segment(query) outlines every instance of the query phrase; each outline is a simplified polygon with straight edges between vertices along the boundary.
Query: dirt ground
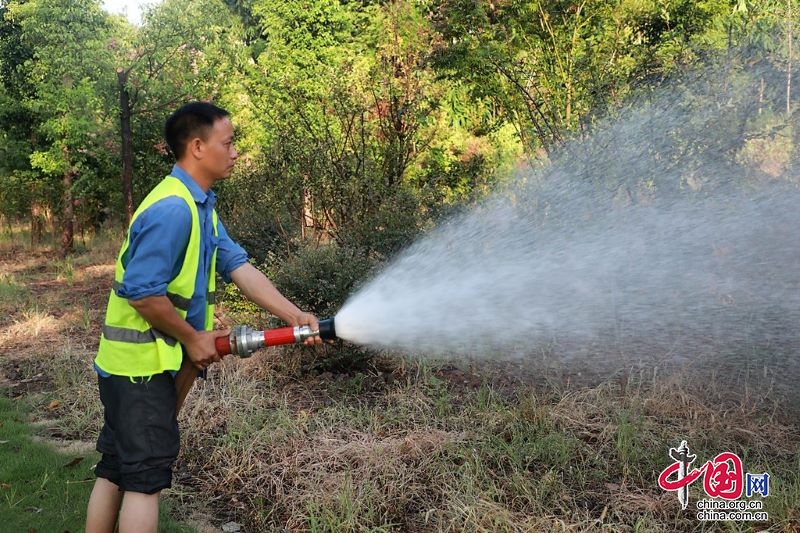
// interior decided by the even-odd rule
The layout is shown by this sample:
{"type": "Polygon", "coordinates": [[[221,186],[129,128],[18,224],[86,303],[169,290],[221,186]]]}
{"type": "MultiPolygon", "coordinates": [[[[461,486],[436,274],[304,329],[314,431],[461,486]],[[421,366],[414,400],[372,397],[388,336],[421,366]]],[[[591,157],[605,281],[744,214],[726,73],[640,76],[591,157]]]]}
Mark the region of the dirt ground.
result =
{"type": "Polygon", "coordinates": [[[54,349],[69,344],[88,354],[96,348],[107,299],[113,278],[113,264],[104,262],[97,263],[95,259],[87,257],[88,264],[81,265],[79,260],[68,266],[54,258],[54,253],[49,250],[31,250],[20,245],[10,246],[6,244],[0,251],[0,274],[13,289],[5,291],[12,293],[0,300],[0,348],[2,376],[12,388],[12,394],[41,389],[50,379],[43,371],[42,359],[51,355],[54,349]]]}
{"type": "MultiPolygon", "coordinates": [[[[0,344],[0,385],[12,397],[25,396],[36,399],[33,424],[39,427],[39,438],[68,453],[88,453],[93,450],[95,434],[78,434],[63,429],[64,425],[57,423],[57,418],[65,413],[67,400],[45,400],[56,385],[60,363],[56,361],[67,351],[72,362],[84,366],[87,382],[77,394],[95,395],[90,369],[98,344],[109,292],[113,281],[114,257],[109,251],[80,253],[69,259],[60,259],[49,249],[31,249],[23,244],[0,243],[0,344]]],[[[487,382],[487,375],[499,389],[512,387],[521,373],[487,363],[480,368],[445,364],[437,368],[436,375],[456,388],[475,390],[487,382]]],[[[361,363],[350,361],[342,365],[332,360],[310,374],[306,384],[286,382],[287,397],[291,396],[293,402],[303,402],[304,392],[314,389],[314,383],[321,383],[342,381],[363,370],[361,363]]],[[[402,378],[407,369],[393,360],[377,358],[369,361],[370,372],[365,375],[364,392],[402,378]],[[377,380],[373,388],[370,380],[377,380]]],[[[200,533],[220,531],[212,525],[213,517],[196,508],[186,520],[200,533]]],[[[176,478],[178,483],[193,476],[191,471],[185,471],[176,478]]],[[[231,325],[221,307],[217,318],[224,324],[231,325]]]]}

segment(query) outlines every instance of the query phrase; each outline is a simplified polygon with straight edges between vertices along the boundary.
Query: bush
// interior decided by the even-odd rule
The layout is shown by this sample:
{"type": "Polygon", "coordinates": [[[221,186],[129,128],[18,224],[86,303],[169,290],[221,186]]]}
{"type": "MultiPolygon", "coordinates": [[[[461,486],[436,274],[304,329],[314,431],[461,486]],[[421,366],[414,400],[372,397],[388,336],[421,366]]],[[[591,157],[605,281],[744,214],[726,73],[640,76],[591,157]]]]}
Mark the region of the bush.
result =
{"type": "Polygon", "coordinates": [[[336,233],[336,240],[343,247],[370,257],[375,261],[383,261],[390,258],[413,242],[427,222],[418,198],[408,191],[398,190],[388,197],[371,213],[364,214],[345,227],[339,229],[336,233]]]}
{"type": "MultiPolygon", "coordinates": [[[[308,241],[302,241],[291,247],[294,251],[289,256],[279,256],[273,252],[269,253],[266,261],[260,268],[284,296],[302,309],[313,313],[321,319],[333,317],[348,297],[368,275],[376,263],[359,250],[334,244],[321,245],[308,241]]],[[[314,350],[290,346],[285,346],[278,361],[289,366],[283,369],[291,373],[312,371],[316,373],[335,370],[349,369],[372,357],[372,352],[338,342],[335,346],[321,346],[314,350]]],[[[222,291],[223,303],[229,319],[236,323],[246,324],[258,328],[270,329],[286,325],[276,317],[269,315],[254,304],[246,300],[235,285],[227,284],[222,291]]]]}
{"type": "Polygon", "coordinates": [[[274,254],[269,257],[263,269],[279,290],[289,299],[303,309],[314,313],[321,318],[332,316],[337,312],[347,298],[367,276],[375,265],[374,261],[366,256],[360,249],[339,246],[335,244],[319,245],[309,242],[304,242],[299,246],[294,254],[288,258],[278,258],[274,254]]]}
{"type": "Polygon", "coordinates": [[[270,321],[266,316],[266,312],[262,310],[259,306],[245,298],[245,297],[234,283],[224,284],[218,282],[217,292],[219,301],[224,307],[228,325],[246,324],[252,327],[266,327],[270,321]]]}

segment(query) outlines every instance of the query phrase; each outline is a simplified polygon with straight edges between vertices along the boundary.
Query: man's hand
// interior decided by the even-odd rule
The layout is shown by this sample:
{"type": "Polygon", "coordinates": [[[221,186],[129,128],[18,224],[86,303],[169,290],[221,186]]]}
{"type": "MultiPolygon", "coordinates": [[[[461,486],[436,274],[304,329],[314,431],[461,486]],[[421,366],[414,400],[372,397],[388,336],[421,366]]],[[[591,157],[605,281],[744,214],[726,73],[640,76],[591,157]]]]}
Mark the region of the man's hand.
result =
{"type": "Polygon", "coordinates": [[[217,352],[215,344],[216,338],[229,336],[231,330],[216,330],[210,331],[196,332],[184,345],[186,353],[193,364],[200,370],[206,369],[210,364],[221,361],[222,357],[217,352]]]}
{"type": "Polygon", "coordinates": [[[156,329],[176,339],[184,346],[191,361],[201,371],[214,362],[218,362],[221,358],[217,353],[214,341],[217,337],[228,335],[229,331],[224,330],[207,332],[203,331],[196,331],[185,319],[180,316],[174,306],[166,296],[153,296],[135,300],[129,300],[129,304],[141,314],[144,319],[156,329]]]}
{"type": "MultiPolygon", "coordinates": [[[[291,322],[290,320],[290,325],[295,326],[303,326],[307,325],[312,331],[319,331],[319,322],[316,316],[310,313],[304,312],[299,312],[291,322]]],[[[305,339],[304,344],[307,345],[318,345],[323,343],[322,339],[317,335],[305,339]]]]}

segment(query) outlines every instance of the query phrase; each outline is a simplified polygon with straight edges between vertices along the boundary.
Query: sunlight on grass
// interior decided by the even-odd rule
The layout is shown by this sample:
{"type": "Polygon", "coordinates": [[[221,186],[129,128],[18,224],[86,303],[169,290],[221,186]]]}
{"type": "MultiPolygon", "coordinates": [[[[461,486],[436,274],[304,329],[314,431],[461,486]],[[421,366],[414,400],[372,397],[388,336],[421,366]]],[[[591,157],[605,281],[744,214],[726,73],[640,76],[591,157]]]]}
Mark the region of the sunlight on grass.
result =
{"type": "Polygon", "coordinates": [[[23,310],[18,319],[9,327],[0,333],[0,343],[16,341],[17,342],[34,337],[40,337],[44,335],[57,333],[62,325],[60,320],[47,312],[37,309],[23,310]]]}

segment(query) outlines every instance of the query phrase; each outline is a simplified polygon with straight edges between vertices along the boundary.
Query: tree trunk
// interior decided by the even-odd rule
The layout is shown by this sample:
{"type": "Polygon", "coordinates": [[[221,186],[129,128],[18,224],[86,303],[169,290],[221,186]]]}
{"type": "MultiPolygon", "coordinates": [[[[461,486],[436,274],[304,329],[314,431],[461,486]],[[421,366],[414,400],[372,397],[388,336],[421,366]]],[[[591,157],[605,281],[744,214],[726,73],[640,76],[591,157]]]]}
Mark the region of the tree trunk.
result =
{"type": "Polygon", "coordinates": [[[131,127],[131,117],[132,113],[129,93],[127,89],[127,83],[129,70],[117,69],[120,111],[121,151],[123,167],[122,170],[122,188],[123,200],[126,218],[126,224],[128,224],[132,218],[134,206],[133,201],[133,157],[131,127]]]}
{"type": "Polygon", "coordinates": [[[63,201],[62,211],[61,246],[61,255],[65,257],[73,253],[74,249],[74,200],[72,191],[73,177],[74,172],[72,167],[65,171],[62,179],[63,193],[62,201],[63,201]]]}
{"type": "Polygon", "coordinates": [[[787,16],[788,24],[787,34],[788,40],[788,56],[787,67],[786,90],[786,113],[787,117],[791,115],[791,97],[792,89],[791,85],[792,77],[793,47],[793,19],[792,0],[787,0],[788,18],[787,16]]]}
{"type": "Polygon", "coordinates": [[[41,206],[38,202],[34,201],[31,205],[30,213],[31,215],[31,232],[30,236],[31,240],[31,247],[33,248],[37,246],[41,243],[44,229],[44,219],[43,210],[41,206]]]}

